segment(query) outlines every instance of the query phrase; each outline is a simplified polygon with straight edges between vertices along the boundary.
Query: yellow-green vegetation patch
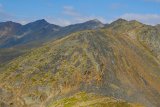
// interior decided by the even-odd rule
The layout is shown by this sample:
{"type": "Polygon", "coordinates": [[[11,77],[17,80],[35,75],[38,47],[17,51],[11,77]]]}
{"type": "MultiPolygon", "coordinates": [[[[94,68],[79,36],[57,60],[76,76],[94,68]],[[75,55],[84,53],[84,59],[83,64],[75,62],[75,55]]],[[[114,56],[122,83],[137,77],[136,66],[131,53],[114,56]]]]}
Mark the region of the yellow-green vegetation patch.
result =
{"type": "Polygon", "coordinates": [[[106,97],[98,95],[91,93],[81,92],[79,93],[78,93],[70,97],[61,99],[54,102],[49,105],[48,107],[143,107],[143,106],[136,104],[131,104],[122,100],[118,100],[113,98],[106,97]]]}

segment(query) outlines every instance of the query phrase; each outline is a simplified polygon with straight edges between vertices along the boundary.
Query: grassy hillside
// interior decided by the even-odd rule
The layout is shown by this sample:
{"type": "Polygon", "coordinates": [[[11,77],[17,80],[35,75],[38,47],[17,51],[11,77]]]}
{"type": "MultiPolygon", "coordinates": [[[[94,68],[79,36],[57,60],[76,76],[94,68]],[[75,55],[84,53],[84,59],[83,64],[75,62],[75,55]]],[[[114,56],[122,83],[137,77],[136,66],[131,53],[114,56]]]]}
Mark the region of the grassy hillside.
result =
{"type": "Polygon", "coordinates": [[[79,92],[81,93],[78,93],[73,96],[67,98],[61,99],[50,104],[48,107],[143,107],[143,106],[138,104],[134,104],[128,103],[122,100],[119,100],[112,98],[102,96],[91,93],[79,92]]]}
{"type": "Polygon", "coordinates": [[[71,94],[74,92],[84,91],[97,93],[109,97],[113,97],[117,99],[123,99],[129,102],[134,102],[139,103],[148,107],[159,107],[160,105],[159,98],[160,100],[160,64],[156,57],[149,51],[138,41],[133,39],[127,35],[113,30],[107,29],[102,29],[100,30],[91,30],[80,32],[74,33],[68,36],[58,40],[51,42],[40,48],[34,50],[29,53],[18,58],[12,61],[1,69],[0,78],[0,98],[2,103],[8,105],[17,107],[44,107],[54,99],[60,97],[64,98],[67,94],[71,94]]]}

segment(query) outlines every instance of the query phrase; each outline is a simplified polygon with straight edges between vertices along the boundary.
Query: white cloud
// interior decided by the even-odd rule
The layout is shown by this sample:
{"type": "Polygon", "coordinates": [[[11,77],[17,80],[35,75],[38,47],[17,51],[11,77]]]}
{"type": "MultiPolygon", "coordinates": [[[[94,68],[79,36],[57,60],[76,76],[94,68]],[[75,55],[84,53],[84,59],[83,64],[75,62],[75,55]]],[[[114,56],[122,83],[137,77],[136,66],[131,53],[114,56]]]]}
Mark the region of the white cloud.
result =
{"type": "Polygon", "coordinates": [[[100,16],[80,16],[82,17],[78,17],[74,19],[76,24],[76,22],[77,22],[81,23],[79,22],[84,22],[90,20],[97,19],[104,23],[107,21],[102,17],[100,16]]]}
{"type": "Polygon", "coordinates": [[[78,12],[73,8],[75,7],[69,6],[64,6],[63,9],[63,14],[73,17],[79,17],[80,16],[79,12],[78,12]]]}
{"type": "Polygon", "coordinates": [[[81,23],[89,20],[96,19],[100,20],[100,21],[105,23],[106,21],[103,17],[99,16],[89,15],[90,16],[86,15],[85,15],[79,12],[72,6],[64,6],[63,8],[63,12],[62,12],[65,17],[66,17],[66,16],[70,18],[66,19],[58,19],[52,18],[57,21],[51,21],[54,22],[60,22],[58,23],[57,24],[64,26],[77,23],[81,23]]]}
{"type": "Polygon", "coordinates": [[[131,13],[127,13],[119,17],[126,19],[127,20],[137,20],[143,23],[152,25],[159,24],[160,22],[160,14],[139,14],[131,13]]]}
{"type": "Polygon", "coordinates": [[[50,23],[62,26],[66,26],[71,24],[73,23],[69,20],[63,19],[65,18],[61,18],[49,17],[44,18],[50,23]]]}
{"type": "Polygon", "coordinates": [[[45,18],[47,21],[53,24],[64,26],[70,25],[73,24],[85,22],[93,19],[97,19],[101,21],[102,22],[106,22],[106,20],[102,17],[90,16],[86,17],[88,16],[85,16],[81,17],[75,17],[77,18],[73,17],[69,19],[62,18],[48,17],[45,18]]]}
{"type": "Polygon", "coordinates": [[[19,23],[23,25],[24,25],[32,21],[33,20],[25,19],[14,19],[16,20],[12,20],[19,23]]]}

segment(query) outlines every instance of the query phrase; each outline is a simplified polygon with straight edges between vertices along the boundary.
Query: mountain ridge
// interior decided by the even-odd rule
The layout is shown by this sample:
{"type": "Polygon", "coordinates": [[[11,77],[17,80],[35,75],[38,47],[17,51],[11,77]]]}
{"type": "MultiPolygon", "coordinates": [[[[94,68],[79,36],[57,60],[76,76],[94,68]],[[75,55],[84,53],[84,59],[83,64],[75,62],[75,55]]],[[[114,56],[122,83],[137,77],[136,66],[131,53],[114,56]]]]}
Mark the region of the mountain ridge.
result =
{"type": "MultiPolygon", "coordinates": [[[[58,39],[75,32],[84,30],[95,29],[101,27],[103,27],[102,23],[100,21],[94,20],[88,21],[86,22],[73,25],[71,25],[64,27],[58,26],[53,24],[49,24],[46,20],[42,19],[23,25],[22,24],[18,30],[13,34],[14,33],[10,33],[10,35],[6,36],[3,37],[5,38],[0,38],[0,65],[5,63],[21,55],[30,50],[43,45],[43,43],[48,42],[48,41],[58,39]],[[18,51],[17,48],[20,48],[18,51]],[[9,54],[12,53],[13,53],[13,55],[9,54]]],[[[0,35],[2,34],[1,32],[0,35]]],[[[3,31],[4,33],[4,30],[3,31]]]]}
{"type": "Polygon", "coordinates": [[[29,106],[39,105],[43,103],[45,107],[49,100],[50,102],[56,96],[62,96],[73,91],[82,91],[98,93],[107,96],[125,100],[129,102],[134,102],[139,103],[148,107],[159,107],[160,89],[159,85],[160,79],[159,80],[160,74],[160,66],[158,62],[154,59],[153,55],[146,50],[138,41],[134,41],[127,35],[116,32],[109,29],[100,29],[98,30],[90,30],[73,33],[70,35],[52,42],[47,43],[46,45],[40,48],[34,50],[29,53],[14,60],[4,67],[1,71],[5,71],[0,74],[0,82],[1,92],[4,96],[4,102],[8,104],[16,105],[21,106],[29,106]],[[12,97],[6,96],[10,93],[12,97]],[[13,99],[8,102],[8,98],[13,99]],[[50,100],[46,99],[49,98],[50,100]]]}
{"type": "MultiPolygon", "coordinates": [[[[45,19],[41,19],[24,25],[19,24],[20,26],[18,30],[18,31],[15,32],[15,34],[9,34],[15,36],[11,36],[8,38],[0,38],[1,42],[0,43],[0,47],[4,48],[6,47],[10,47],[14,45],[23,44],[36,40],[43,41],[48,38],[49,39],[54,38],[52,39],[56,38],[57,35],[61,37],[62,36],[67,35],[74,32],[84,30],[94,29],[98,28],[103,27],[103,25],[100,21],[96,20],[91,20],[86,22],[73,25],[71,25],[63,27],[53,24],[48,23],[45,19]]],[[[3,23],[7,25],[8,22],[3,22],[3,23]]],[[[19,23],[12,22],[12,23],[17,24],[19,23]]],[[[4,25],[2,23],[0,24],[4,25]]],[[[11,27],[10,29],[12,29],[11,27]]],[[[1,36],[1,32],[0,34],[1,36]]]]}
{"type": "MultiPolygon", "coordinates": [[[[35,27],[37,28],[32,30],[34,31],[26,30],[30,27],[26,27],[28,26],[28,24],[24,25],[25,26],[20,32],[17,28],[16,32],[18,32],[18,35],[16,36],[17,33],[11,33],[14,35],[10,36],[5,36],[2,38],[0,38],[0,46],[2,51],[6,46],[9,47],[3,50],[7,50],[8,48],[8,51],[0,52],[0,59],[4,59],[4,57],[8,57],[8,59],[0,61],[1,64],[9,61],[18,56],[23,54],[24,52],[43,45],[43,43],[47,42],[53,39],[54,40],[58,39],[75,32],[84,30],[88,30],[92,29],[94,30],[96,25],[97,25],[97,29],[101,29],[99,28],[114,30],[117,32],[122,33],[124,33],[129,36],[135,40],[139,39],[140,37],[139,41],[145,47],[153,54],[160,59],[159,52],[160,52],[159,43],[158,45],[159,37],[157,32],[160,32],[160,30],[155,26],[146,25],[135,20],[129,21],[123,19],[119,19],[115,21],[110,24],[102,24],[101,22],[94,19],[83,23],[73,25],[65,26],[67,27],[62,27],[55,25],[49,24],[48,26],[48,22],[44,19],[42,19],[29,23],[29,26],[30,25],[35,23],[38,22],[43,22],[45,26],[41,26],[35,27]],[[22,51],[21,52],[17,51],[17,48],[19,48],[19,46],[22,51]],[[8,56],[13,52],[14,53],[13,57],[8,56]],[[149,33],[147,35],[145,38],[145,31],[149,33]],[[152,43],[150,40],[148,39],[152,39],[152,43]],[[139,38],[137,35],[140,35],[139,38]],[[150,43],[148,42],[146,41],[150,41],[150,43]],[[145,40],[143,39],[148,38],[145,40]],[[143,34],[143,38],[142,36],[143,34]]],[[[19,26],[22,28],[20,24],[19,26]]],[[[0,35],[2,34],[1,32],[0,35]]]]}

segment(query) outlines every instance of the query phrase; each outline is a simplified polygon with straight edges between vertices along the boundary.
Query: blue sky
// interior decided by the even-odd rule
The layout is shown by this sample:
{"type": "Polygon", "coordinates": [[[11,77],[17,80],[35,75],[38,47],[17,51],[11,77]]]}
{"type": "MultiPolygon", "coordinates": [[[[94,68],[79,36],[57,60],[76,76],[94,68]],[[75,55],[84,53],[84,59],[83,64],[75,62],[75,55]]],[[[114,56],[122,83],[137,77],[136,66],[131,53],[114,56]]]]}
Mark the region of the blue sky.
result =
{"type": "Polygon", "coordinates": [[[105,23],[109,23],[119,18],[123,18],[129,20],[137,20],[144,23],[154,25],[160,23],[160,0],[0,0],[0,21],[9,21],[7,20],[15,21],[20,23],[25,24],[32,21],[40,19],[46,19],[48,22],[64,26],[67,25],[71,24],[84,22],[88,20],[94,19],[98,19],[103,22],[105,23]]]}

